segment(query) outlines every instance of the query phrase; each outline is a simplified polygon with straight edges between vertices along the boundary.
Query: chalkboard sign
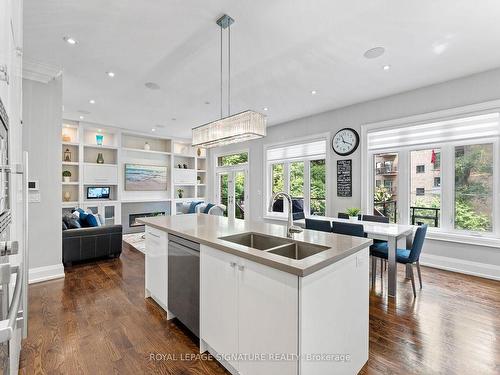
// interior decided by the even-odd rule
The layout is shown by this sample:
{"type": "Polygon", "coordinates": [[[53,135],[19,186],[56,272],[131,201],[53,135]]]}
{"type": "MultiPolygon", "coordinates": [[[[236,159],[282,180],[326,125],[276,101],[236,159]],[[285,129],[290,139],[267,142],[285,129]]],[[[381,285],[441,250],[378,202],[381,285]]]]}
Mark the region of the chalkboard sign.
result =
{"type": "Polygon", "coordinates": [[[352,197],[352,159],[348,159],[344,160],[337,160],[337,197],[352,197]]]}

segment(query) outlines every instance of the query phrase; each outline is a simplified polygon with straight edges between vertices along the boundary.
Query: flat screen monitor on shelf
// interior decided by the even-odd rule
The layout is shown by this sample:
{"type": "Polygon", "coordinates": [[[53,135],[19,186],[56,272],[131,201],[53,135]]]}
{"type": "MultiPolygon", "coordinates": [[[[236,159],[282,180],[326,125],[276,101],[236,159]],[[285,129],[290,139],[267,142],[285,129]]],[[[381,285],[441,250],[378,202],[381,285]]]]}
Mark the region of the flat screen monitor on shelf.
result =
{"type": "Polygon", "coordinates": [[[87,187],[87,199],[109,199],[110,195],[110,187],[87,187]]]}

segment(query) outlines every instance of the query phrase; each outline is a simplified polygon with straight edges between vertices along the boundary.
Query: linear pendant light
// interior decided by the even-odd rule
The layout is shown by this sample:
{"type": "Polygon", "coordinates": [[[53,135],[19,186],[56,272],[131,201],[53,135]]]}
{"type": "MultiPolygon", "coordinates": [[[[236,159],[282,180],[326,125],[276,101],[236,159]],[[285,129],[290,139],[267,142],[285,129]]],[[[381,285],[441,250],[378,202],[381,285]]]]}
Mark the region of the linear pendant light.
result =
{"type": "Polygon", "coordinates": [[[230,69],[231,49],[230,26],[235,22],[229,15],[224,15],[215,22],[219,25],[221,33],[221,119],[196,127],[192,129],[192,145],[195,146],[208,148],[237,143],[259,138],[266,136],[266,117],[261,113],[249,110],[232,115],[230,113],[230,69]],[[223,87],[222,66],[223,62],[222,51],[222,33],[227,29],[228,35],[228,96],[228,116],[223,118],[222,100],[223,102],[223,87]]]}

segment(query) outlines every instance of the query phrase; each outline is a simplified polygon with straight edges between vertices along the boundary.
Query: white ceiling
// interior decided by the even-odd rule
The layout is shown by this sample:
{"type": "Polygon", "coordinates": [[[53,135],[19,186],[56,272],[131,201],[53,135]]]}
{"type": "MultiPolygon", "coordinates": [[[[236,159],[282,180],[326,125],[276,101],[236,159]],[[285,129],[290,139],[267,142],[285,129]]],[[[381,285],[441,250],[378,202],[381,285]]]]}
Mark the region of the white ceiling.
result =
{"type": "Polygon", "coordinates": [[[64,117],[78,121],[81,111],[89,111],[84,120],[148,132],[158,124],[165,125],[157,133],[189,138],[191,128],[219,117],[219,83],[220,35],[215,20],[225,12],[237,20],[232,27],[232,112],[268,107],[268,123],[272,125],[300,117],[494,68],[500,66],[500,2],[496,0],[385,0],[251,0],[150,0],[146,1],[116,0],[24,0],[24,55],[27,60],[63,67],[64,117]],[[380,58],[369,60],[363,57],[364,50],[383,45],[387,52],[380,58]],[[151,81],[160,85],[161,90],[149,90],[143,84],[151,81]],[[74,37],[79,43],[73,47],[63,41],[64,36],[74,37]],[[117,74],[112,80],[104,73],[110,70],[117,74]],[[392,66],[387,72],[381,69],[386,63],[392,66]],[[317,95],[311,95],[311,90],[317,90],[317,95]],[[93,98],[97,104],[88,104],[93,98]]]}

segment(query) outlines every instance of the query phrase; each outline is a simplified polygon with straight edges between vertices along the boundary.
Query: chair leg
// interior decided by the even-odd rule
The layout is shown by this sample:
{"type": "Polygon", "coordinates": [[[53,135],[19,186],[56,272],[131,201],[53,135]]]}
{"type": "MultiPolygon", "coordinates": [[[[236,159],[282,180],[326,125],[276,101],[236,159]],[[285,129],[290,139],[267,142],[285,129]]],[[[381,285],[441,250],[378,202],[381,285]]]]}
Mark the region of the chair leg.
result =
{"type": "Polygon", "coordinates": [[[371,259],[372,269],[371,280],[372,288],[373,290],[375,286],[375,282],[376,264],[376,258],[372,256],[371,259]]]}
{"type": "Polygon", "coordinates": [[[384,259],[382,258],[380,258],[381,274],[380,272],[381,279],[381,281],[383,277],[384,265],[384,259]]]}
{"type": "Polygon", "coordinates": [[[386,260],[384,260],[384,270],[387,271],[387,267],[388,261],[386,260]]]}
{"type": "Polygon", "coordinates": [[[413,268],[411,264],[407,264],[408,269],[410,276],[410,278],[412,286],[414,297],[415,299],[416,297],[416,293],[415,282],[414,277],[413,268]]]}
{"type": "Polygon", "coordinates": [[[422,279],[420,265],[418,260],[416,263],[416,264],[418,276],[419,279],[420,289],[422,289],[422,279]]]}

